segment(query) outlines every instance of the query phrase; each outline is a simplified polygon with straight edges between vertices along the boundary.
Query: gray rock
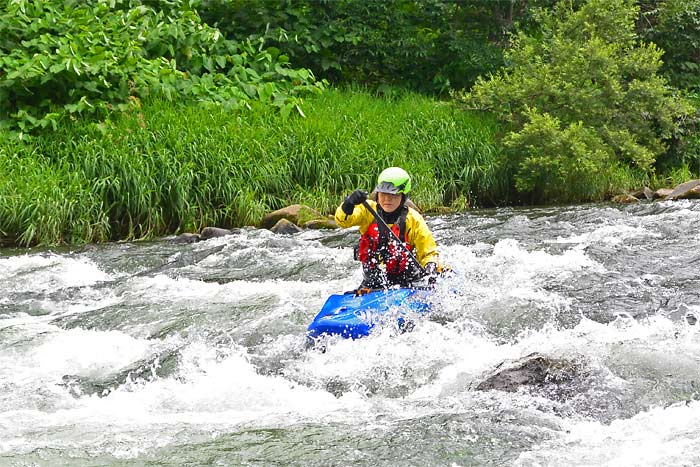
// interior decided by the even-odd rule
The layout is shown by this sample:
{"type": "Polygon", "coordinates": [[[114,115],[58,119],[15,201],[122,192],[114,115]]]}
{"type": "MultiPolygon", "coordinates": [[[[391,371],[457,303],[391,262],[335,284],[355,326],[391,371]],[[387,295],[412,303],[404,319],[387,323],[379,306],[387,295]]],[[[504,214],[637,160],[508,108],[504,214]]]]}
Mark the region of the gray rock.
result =
{"type": "Polygon", "coordinates": [[[509,392],[514,392],[524,386],[543,388],[554,385],[570,385],[581,378],[582,369],[579,364],[564,360],[554,359],[538,353],[533,353],[509,364],[501,363],[489,376],[476,386],[476,390],[484,391],[491,390],[497,390],[509,392]]]}
{"type": "Polygon", "coordinates": [[[330,217],[326,219],[316,219],[306,222],[303,227],[306,229],[337,229],[339,228],[333,217],[330,217]]]}
{"type": "Polygon", "coordinates": [[[269,230],[277,234],[288,235],[294,234],[302,231],[302,229],[295,224],[284,218],[278,220],[276,224],[269,230]]]}
{"type": "Polygon", "coordinates": [[[653,198],[656,199],[664,199],[670,195],[673,191],[672,189],[664,188],[660,188],[654,192],[653,198]]]}
{"type": "Polygon", "coordinates": [[[226,229],[214,227],[206,227],[202,229],[200,235],[202,240],[208,240],[208,239],[220,237],[237,233],[237,231],[226,229]]]}
{"type": "Polygon", "coordinates": [[[622,195],[617,195],[613,197],[611,201],[615,203],[619,203],[626,204],[635,203],[639,201],[639,199],[632,195],[628,194],[620,194],[622,195]]]}
{"type": "Polygon", "coordinates": [[[700,179],[695,179],[681,184],[675,187],[671,193],[665,198],[671,200],[679,199],[700,198],[700,179]]]}
{"type": "Polygon", "coordinates": [[[183,244],[190,243],[194,243],[198,242],[202,239],[199,234],[193,233],[184,233],[177,236],[169,238],[168,240],[173,243],[183,244]]]}
{"type": "Polygon", "coordinates": [[[303,224],[309,220],[323,218],[321,214],[313,209],[305,205],[295,204],[275,211],[264,216],[260,224],[262,228],[271,229],[277,224],[279,220],[284,219],[298,226],[303,224]]]}
{"type": "Polygon", "coordinates": [[[94,378],[78,375],[63,375],[61,385],[67,387],[74,397],[78,397],[95,394],[99,397],[104,397],[117,388],[131,381],[152,381],[158,378],[164,378],[173,375],[178,367],[179,353],[179,348],[165,351],[152,357],[138,361],[116,372],[98,378],[94,378]]]}

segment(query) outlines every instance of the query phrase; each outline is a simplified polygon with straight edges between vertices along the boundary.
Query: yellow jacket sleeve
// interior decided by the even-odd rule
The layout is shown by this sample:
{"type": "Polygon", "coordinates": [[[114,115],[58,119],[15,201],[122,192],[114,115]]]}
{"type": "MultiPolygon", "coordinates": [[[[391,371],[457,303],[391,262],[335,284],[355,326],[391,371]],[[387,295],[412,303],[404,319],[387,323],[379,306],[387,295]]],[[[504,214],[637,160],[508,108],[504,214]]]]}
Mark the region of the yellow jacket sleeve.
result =
{"type": "MultiPolygon", "coordinates": [[[[335,221],[340,227],[345,228],[356,226],[359,226],[359,230],[361,234],[365,233],[374,220],[373,215],[362,205],[356,205],[352,214],[348,216],[342,209],[342,205],[336,209],[335,216],[335,221]]],[[[368,199],[367,202],[376,212],[376,202],[368,199]]]]}
{"type": "MultiPolygon", "coordinates": [[[[409,211],[406,220],[406,231],[409,243],[412,247],[417,260],[423,267],[429,262],[433,262],[439,264],[439,257],[435,240],[423,217],[414,209],[409,207],[409,211]]],[[[357,205],[351,215],[347,215],[340,206],[336,209],[335,216],[335,220],[338,225],[343,228],[358,226],[361,234],[365,233],[369,227],[374,221],[373,215],[362,205],[357,205]]],[[[367,199],[368,204],[376,211],[376,202],[367,199]]]]}

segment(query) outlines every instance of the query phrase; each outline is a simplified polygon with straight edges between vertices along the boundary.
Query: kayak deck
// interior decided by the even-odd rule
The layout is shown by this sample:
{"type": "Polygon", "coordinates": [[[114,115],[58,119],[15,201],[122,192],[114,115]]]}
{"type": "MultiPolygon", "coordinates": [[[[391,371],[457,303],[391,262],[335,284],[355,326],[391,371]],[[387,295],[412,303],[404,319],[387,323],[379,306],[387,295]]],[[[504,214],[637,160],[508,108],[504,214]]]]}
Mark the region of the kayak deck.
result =
{"type": "Polygon", "coordinates": [[[400,328],[405,324],[406,315],[410,313],[424,313],[430,311],[430,290],[417,288],[398,288],[373,290],[359,294],[355,291],[342,294],[331,295],[327,300],[320,311],[307,329],[307,336],[313,339],[325,334],[336,335],[353,339],[369,335],[376,324],[397,323],[400,328]]]}

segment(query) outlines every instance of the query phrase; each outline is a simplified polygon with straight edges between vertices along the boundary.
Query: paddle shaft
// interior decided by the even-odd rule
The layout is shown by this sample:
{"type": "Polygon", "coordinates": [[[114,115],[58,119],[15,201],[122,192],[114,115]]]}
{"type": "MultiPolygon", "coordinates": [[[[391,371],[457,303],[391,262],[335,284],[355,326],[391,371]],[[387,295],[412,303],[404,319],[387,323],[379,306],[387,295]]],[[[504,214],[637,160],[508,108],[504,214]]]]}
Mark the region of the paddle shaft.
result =
{"type": "Polygon", "coordinates": [[[371,213],[379,225],[387,230],[393,237],[396,242],[405,250],[409,257],[414,263],[417,267],[421,273],[426,274],[424,269],[408,247],[406,245],[386,223],[365,199],[362,203],[365,208],[371,213]]]}

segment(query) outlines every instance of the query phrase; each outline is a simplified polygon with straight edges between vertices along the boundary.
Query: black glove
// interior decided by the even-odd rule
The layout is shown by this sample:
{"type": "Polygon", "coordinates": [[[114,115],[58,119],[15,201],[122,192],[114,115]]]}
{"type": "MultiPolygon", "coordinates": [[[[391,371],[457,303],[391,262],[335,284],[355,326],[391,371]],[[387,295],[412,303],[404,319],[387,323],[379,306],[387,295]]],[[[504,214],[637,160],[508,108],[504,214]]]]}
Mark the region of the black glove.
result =
{"type": "Polygon", "coordinates": [[[362,203],[367,200],[367,193],[361,190],[354,190],[350,195],[346,197],[341,207],[344,213],[348,215],[352,215],[355,206],[362,203]]]}

